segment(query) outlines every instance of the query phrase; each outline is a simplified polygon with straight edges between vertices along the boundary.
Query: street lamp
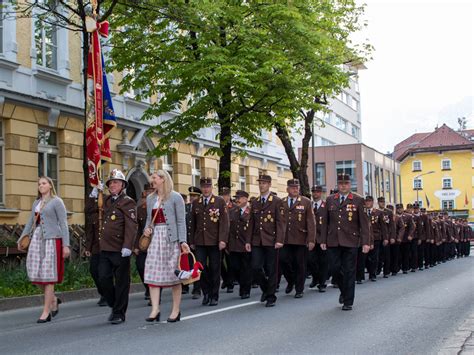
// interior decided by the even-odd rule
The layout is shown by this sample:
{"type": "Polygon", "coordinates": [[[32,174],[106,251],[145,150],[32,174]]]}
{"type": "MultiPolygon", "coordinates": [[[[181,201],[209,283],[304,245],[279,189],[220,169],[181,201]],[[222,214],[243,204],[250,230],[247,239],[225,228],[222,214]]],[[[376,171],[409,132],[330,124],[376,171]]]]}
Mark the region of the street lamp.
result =
{"type": "MultiPolygon", "coordinates": [[[[414,177],[414,179],[417,179],[421,177],[422,176],[435,173],[435,171],[428,171],[428,172],[420,174],[414,177]]],[[[417,188],[416,191],[416,203],[420,202],[419,201],[419,188],[417,188]]]]}

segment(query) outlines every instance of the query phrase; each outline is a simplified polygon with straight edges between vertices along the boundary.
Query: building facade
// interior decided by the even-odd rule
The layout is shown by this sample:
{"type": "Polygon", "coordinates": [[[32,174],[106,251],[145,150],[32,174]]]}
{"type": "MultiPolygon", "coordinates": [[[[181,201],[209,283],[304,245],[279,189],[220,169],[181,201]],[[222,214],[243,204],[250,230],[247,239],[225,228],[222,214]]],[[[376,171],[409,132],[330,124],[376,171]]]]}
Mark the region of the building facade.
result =
{"type": "MultiPolygon", "coordinates": [[[[81,34],[34,19],[9,17],[1,19],[0,71],[0,223],[13,224],[23,224],[27,220],[31,206],[37,194],[37,180],[39,175],[48,175],[55,181],[58,193],[64,200],[71,225],[84,223],[83,143],[84,122],[83,117],[84,101],[82,71],[81,34]]],[[[141,118],[150,101],[137,101],[133,92],[120,94],[120,73],[109,74],[117,125],[111,135],[112,162],[105,165],[103,175],[107,175],[111,169],[118,168],[124,171],[130,184],[128,194],[135,198],[139,196],[150,174],[161,167],[171,173],[177,192],[186,193],[189,186],[198,184],[200,177],[213,177],[217,183],[218,169],[218,157],[205,155],[208,149],[217,146],[215,128],[203,129],[192,143],[180,143],[175,145],[175,152],[166,156],[154,157],[147,153],[155,147],[158,138],[145,135],[148,128],[172,117],[177,112],[170,112],[145,123],[141,118]]],[[[235,157],[232,166],[232,190],[244,189],[254,196],[258,193],[257,177],[261,173],[267,173],[274,178],[273,190],[280,194],[286,192],[286,180],[291,177],[286,156],[279,140],[272,132],[263,132],[264,143],[262,147],[249,149],[245,158],[235,157]]]]}
{"type": "Polygon", "coordinates": [[[401,198],[400,173],[400,165],[390,157],[380,152],[361,143],[353,144],[337,145],[321,147],[316,147],[312,155],[312,148],[309,149],[308,174],[309,180],[314,184],[323,186],[328,193],[337,187],[337,175],[342,173],[351,175],[352,185],[352,191],[363,196],[370,195],[375,198],[383,196],[387,202],[392,204],[400,202],[401,198]]]}
{"type": "Polygon", "coordinates": [[[431,211],[447,210],[451,215],[468,219],[474,222],[474,130],[456,131],[444,124],[432,132],[414,134],[395,146],[394,157],[400,162],[403,192],[403,201],[408,202],[417,202],[431,211]]]}

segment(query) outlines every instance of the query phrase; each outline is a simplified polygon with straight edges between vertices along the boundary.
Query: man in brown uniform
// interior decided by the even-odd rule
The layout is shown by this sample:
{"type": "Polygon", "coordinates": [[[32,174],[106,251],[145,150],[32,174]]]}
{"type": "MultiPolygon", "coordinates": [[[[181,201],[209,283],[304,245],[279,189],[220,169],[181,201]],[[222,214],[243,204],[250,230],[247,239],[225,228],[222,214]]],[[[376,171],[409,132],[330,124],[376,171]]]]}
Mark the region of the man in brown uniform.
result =
{"type": "Polygon", "coordinates": [[[405,225],[402,217],[404,205],[402,204],[398,204],[394,207],[396,207],[396,213],[394,217],[396,233],[395,243],[391,244],[391,266],[392,276],[396,276],[400,270],[400,247],[405,231],[405,225]]]}
{"type": "Polygon", "coordinates": [[[217,306],[219,297],[219,290],[221,274],[221,251],[225,249],[228,241],[229,225],[229,219],[226,204],[222,197],[213,195],[212,190],[212,178],[200,178],[200,187],[202,191],[202,196],[193,202],[191,218],[191,227],[190,240],[192,248],[196,250],[196,258],[204,267],[201,277],[201,286],[203,294],[202,305],[217,306]]]}
{"type": "Polygon", "coordinates": [[[99,280],[108,304],[113,310],[108,320],[113,324],[119,324],[125,321],[125,314],[127,309],[128,303],[130,283],[130,258],[137,232],[136,205],[135,201],[125,194],[125,190],[128,184],[122,172],[115,168],[110,174],[109,178],[106,183],[110,193],[104,199],[104,204],[103,225],[100,240],[100,247],[101,253],[99,267],[99,280]]]}
{"type": "Polygon", "coordinates": [[[431,248],[434,241],[432,235],[432,231],[431,220],[430,216],[426,213],[426,209],[421,207],[420,211],[423,224],[424,232],[424,240],[421,245],[422,248],[418,255],[419,257],[419,265],[418,263],[420,269],[424,267],[425,269],[429,268],[431,262],[432,252],[431,248]]]}
{"type": "Polygon", "coordinates": [[[275,294],[276,290],[278,273],[278,249],[282,248],[284,243],[286,227],[284,210],[281,204],[281,199],[275,196],[270,193],[271,181],[271,176],[267,175],[260,175],[258,180],[259,184],[260,196],[251,203],[251,215],[249,225],[251,233],[247,239],[246,248],[248,252],[252,251],[251,260],[252,268],[254,275],[254,281],[261,287],[262,293],[261,302],[266,302],[266,307],[274,307],[277,298],[275,294]]]}
{"type": "Polygon", "coordinates": [[[415,236],[417,237],[416,248],[417,248],[416,257],[414,254],[413,257],[417,259],[413,261],[411,266],[417,268],[421,271],[423,270],[424,257],[424,253],[426,237],[426,230],[425,226],[426,220],[422,214],[421,215],[420,207],[418,203],[414,203],[413,208],[413,217],[416,224],[415,236]]]}
{"type": "MultiPolygon", "coordinates": [[[[403,205],[399,206],[398,204],[397,209],[397,214],[400,215],[404,225],[404,231],[403,238],[400,245],[400,249],[402,269],[403,275],[408,273],[410,257],[411,244],[413,240],[414,236],[415,228],[416,228],[412,218],[411,214],[403,210],[403,205]]],[[[407,207],[409,210],[412,206],[408,203],[407,207]]]]}
{"type": "MultiPolygon", "coordinates": [[[[187,239],[188,245],[191,245],[190,237],[191,229],[192,203],[196,200],[198,200],[201,194],[201,190],[197,187],[193,186],[188,187],[189,202],[185,204],[187,239]]],[[[201,295],[200,281],[193,282],[192,299],[199,299],[201,295]]],[[[189,285],[182,285],[182,292],[186,295],[189,291],[189,285]]],[[[189,256],[189,261],[191,266],[193,261],[190,253],[189,256]]]]}
{"type": "Polygon", "coordinates": [[[389,242],[389,238],[385,220],[384,219],[384,212],[379,209],[373,207],[373,196],[366,196],[366,203],[367,213],[370,224],[373,237],[373,247],[368,254],[368,263],[369,279],[372,281],[376,281],[376,273],[378,265],[379,257],[380,246],[382,243],[385,247],[389,242]]]}
{"type": "Polygon", "coordinates": [[[98,291],[100,298],[97,304],[102,307],[107,306],[107,302],[105,298],[99,282],[99,270],[100,250],[98,216],[97,188],[87,199],[85,205],[85,212],[88,222],[86,226],[85,256],[90,257],[89,270],[98,291]]]}
{"type": "Polygon", "coordinates": [[[308,268],[312,277],[312,281],[309,287],[310,289],[316,287],[318,288],[319,292],[326,292],[326,282],[328,277],[329,269],[327,254],[327,250],[322,250],[321,248],[322,236],[327,234],[327,214],[326,201],[322,200],[322,194],[323,190],[322,186],[313,186],[311,190],[313,199],[313,210],[315,215],[316,229],[316,245],[314,249],[309,252],[308,268]]]}
{"type": "Polygon", "coordinates": [[[378,271],[379,270],[377,274],[383,270],[383,277],[387,279],[391,272],[391,263],[390,246],[395,243],[396,235],[396,228],[394,219],[394,215],[391,209],[385,207],[385,197],[380,197],[377,199],[379,208],[383,213],[383,220],[386,227],[388,243],[382,242],[381,246],[380,244],[378,271]]]}
{"type": "Polygon", "coordinates": [[[285,292],[289,294],[295,286],[296,291],[295,298],[302,298],[306,276],[306,259],[307,249],[314,250],[316,233],[315,226],[315,219],[311,201],[306,197],[299,195],[300,185],[298,179],[291,179],[287,181],[287,188],[288,196],[282,199],[282,208],[286,222],[286,231],[284,245],[280,252],[280,264],[283,274],[288,281],[288,285],[285,292]]]}
{"type": "Polygon", "coordinates": [[[251,260],[251,254],[245,250],[245,244],[250,233],[249,225],[250,215],[250,208],[248,204],[249,193],[241,190],[237,190],[235,197],[237,203],[229,212],[230,228],[228,245],[229,257],[229,282],[234,283],[232,282],[238,279],[240,287],[239,294],[242,299],[246,299],[250,297],[250,293],[252,277],[251,260]]]}
{"type": "MultiPolygon", "coordinates": [[[[221,289],[227,289],[227,293],[232,293],[234,286],[229,273],[230,271],[230,263],[228,251],[226,248],[222,253],[221,268],[221,274],[222,280],[221,289]]],[[[222,187],[220,195],[224,200],[228,211],[230,211],[235,205],[231,198],[231,189],[227,187],[222,187]]]]}
{"type": "Polygon", "coordinates": [[[335,271],[333,274],[339,279],[335,281],[339,286],[341,293],[338,301],[343,305],[342,310],[352,310],[354,299],[357,250],[361,244],[364,253],[368,253],[370,249],[369,242],[369,223],[365,210],[363,198],[351,192],[351,181],[350,176],[346,174],[338,175],[337,181],[338,183],[338,193],[329,196],[326,201],[328,212],[328,231],[325,239],[323,235],[323,240],[321,246],[323,250],[328,249],[328,253],[331,269],[335,271]]]}

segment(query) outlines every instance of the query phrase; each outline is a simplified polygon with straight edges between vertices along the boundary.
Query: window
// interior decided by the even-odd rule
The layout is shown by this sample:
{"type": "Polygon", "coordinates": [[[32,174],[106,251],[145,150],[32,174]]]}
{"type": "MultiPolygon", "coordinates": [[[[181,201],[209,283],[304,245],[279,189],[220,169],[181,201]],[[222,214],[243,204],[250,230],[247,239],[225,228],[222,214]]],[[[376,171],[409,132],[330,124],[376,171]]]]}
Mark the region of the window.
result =
{"type": "Polygon", "coordinates": [[[421,190],[422,188],[422,180],[419,178],[417,178],[413,180],[413,189],[416,190],[421,190]]]}
{"type": "Polygon", "coordinates": [[[423,200],[421,199],[417,200],[419,201],[414,201],[417,202],[420,208],[423,208],[423,200]]]}
{"type": "Polygon", "coordinates": [[[449,159],[444,159],[443,158],[441,166],[442,164],[442,170],[451,170],[451,160],[449,159]]]}
{"type": "Polygon", "coordinates": [[[374,173],[375,191],[377,197],[381,197],[381,191],[380,186],[381,188],[380,179],[380,171],[381,169],[377,166],[376,165],[374,173]]]}
{"type": "Polygon", "coordinates": [[[341,174],[346,174],[350,175],[351,179],[352,187],[351,186],[352,191],[356,192],[357,190],[356,168],[356,164],[354,160],[349,160],[347,161],[337,161],[336,164],[336,176],[340,175],[341,174]]]}
{"type": "Polygon", "coordinates": [[[315,163],[315,183],[316,185],[320,185],[324,187],[326,186],[326,170],[325,163],[315,163]]]}
{"type": "Polygon", "coordinates": [[[358,111],[359,109],[359,101],[352,97],[352,99],[350,105],[353,110],[358,111]]]}
{"type": "MultiPolygon", "coordinates": [[[[239,169],[239,189],[245,191],[246,189],[246,167],[242,166],[240,166],[239,169]]],[[[282,168],[279,168],[279,177],[280,175],[280,169],[282,168]]]]}
{"type": "Polygon", "coordinates": [[[4,153],[4,147],[3,126],[3,120],[0,120],[0,204],[4,203],[3,193],[4,189],[4,153]]]}
{"type": "Polygon", "coordinates": [[[454,200],[442,200],[441,206],[443,210],[450,210],[454,209],[454,200]]]}
{"type": "MultiPolygon", "coordinates": [[[[162,169],[166,171],[170,174],[171,177],[173,177],[173,156],[171,152],[166,155],[162,157],[163,164],[162,165],[162,169]]],[[[199,186],[198,184],[197,186],[199,186]]]]}
{"type": "Polygon", "coordinates": [[[450,178],[443,178],[442,182],[443,188],[444,189],[451,189],[452,187],[452,179],[450,178]]]}
{"type": "Polygon", "coordinates": [[[201,159],[198,157],[193,157],[192,160],[192,182],[193,186],[200,186],[201,172],[201,159]]]}
{"type": "Polygon", "coordinates": [[[353,124],[351,124],[351,133],[353,137],[354,135],[354,137],[359,139],[360,137],[360,128],[357,126],[353,124]]]}
{"type": "Polygon", "coordinates": [[[372,164],[364,160],[363,165],[363,173],[364,177],[363,186],[363,193],[365,196],[368,195],[372,195],[372,164]]]}
{"type": "Polygon", "coordinates": [[[413,161],[412,166],[412,171],[421,171],[422,169],[422,165],[421,161],[413,161]]]}
{"type": "Polygon", "coordinates": [[[37,19],[35,21],[35,39],[36,61],[37,65],[43,66],[47,68],[57,70],[57,25],[37,19]]]}
{"type": "Polygon", "coordinates": [[[58,188],[58,157],[57,136],[56,132],[48,128],[44,128],[40,127],[38,130],[38,176],[46,176],[50,177],[53,181],[56,188],[58,188]]]}
{"type": "Polygon", "coordinates": [[[322,137],[316,135],[315,138],[315,145],[318,146],[330,146],[335,144],[335,143],[322,137]]]}
{"type": "Polygon", "coordinates": [[[335,126],[340,129],[346,131],[347,129],[347,121],[338,115],[336,115],[335,118],[335,126]]]}

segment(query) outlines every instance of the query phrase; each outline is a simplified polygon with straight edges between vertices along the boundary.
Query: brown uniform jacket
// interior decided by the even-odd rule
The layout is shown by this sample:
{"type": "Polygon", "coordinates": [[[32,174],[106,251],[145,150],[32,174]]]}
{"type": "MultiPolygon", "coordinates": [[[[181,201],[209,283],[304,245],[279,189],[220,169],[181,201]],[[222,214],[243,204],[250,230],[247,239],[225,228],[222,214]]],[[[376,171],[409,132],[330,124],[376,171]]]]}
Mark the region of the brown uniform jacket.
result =
{"type": "Polygon", "coordinates": [[[340,195],[337,193],[328,197],[326,201],[328,212],[328,228],[326,240],[322,239],[328,247],[335,247],[339,246],[348,247],[358,247],[364,245],[369,245],[370,240],[369,222],[365,207],[365,202],[363,198],[352,193],[348,194],[342,205],[340,203],[340,195]]]}
{"type": "Polygon", "coordinates": [[[147,213],[146,198],[147,197],[144,197],[140,198],[137,204],[137,234],[134,245],[134,249],[139,249],[139,239],[143,233],[144,230],[146,226],[147,213]]]}
{"type": "Polygon", "coordinates": [[[423,223],[424,233],[424,238],[423,240],[429,241],[433,240],[431,232],[432,234],[431,218],[426,214],[422,214],[421,217],[423,223]]]}
{"type": "Polygon", "coordinates": [[[191,216],[191,222],[190,243],[197,246],[218,246],[219,242],[228,243],[229,225],[229,217],[226,204],[223,198],[219,196],[211,195],[207,206],[204,206],[204,197],[202,196],[193,202],[191,216]]]}
{"type": "Polygon", "coordinates": [[[229,212],[230,228],[229,235],[229,239],[227,249],[231,252],[246,252],[245,247],[246,242],[249,237],[250,233],[249,223],[250,217],[250,207],[245,207],[243,214],[241,214],[241,208],[235,205],[229,212]]]}
{"type": "Polygon", "coordinates": [[[404,212],[401,216],[405,228],[403,238],[401,243],[405,243],[409,242],[408,237],[414,237],[415,225],[413,221],[413,216],[408,213],[404,212]]]}
{"type": "Polygon", "coordinates": [[[134,244],[137,232],[136,202],[124,193],[122,192],[114,202],[111,195],[104,196],[104,217],[102,236],[100,242],[100,247],[101,251],[107,251],[120,252],[122,248],[133,249],[134,244]]]}
{"type": "Polygon", "coordinates": [[[387,234],[389,240],[391,239],[396,240],[396,229],[395,220],[393,212],[390,209],[386,208],[383,211],[384,214],[383,219],[386,226],[387,234]]]}
{"type": "Polygon", "coordinates": [[[370,218],[371,228],[373,236],[374,241],[384,241],[389,239],[388,231],[387,229],[387,225],[384,219],[385,215],[383,211],[375,208],[372,208],[372,210],[370,218]]]}
{"type": "Polygon", "coordinates": [[[424,240],[426,239],[425,234],[424,223],[422,217],[422,216],[420,213],[419,215],[413,214],[412,217],[413,217],[413,221],[415,225],[415,228],[413,238],[415,239],[424,240]]]}
{"type": "Polygon", "coordinates": [[[286,225],[286,232],[284,244],[297,245],[307,245],[310,243],[315,243],[316,233],[315,218],[312,206],[311,200],[303,196],[299,196],[293,200],[295,201],[290,209],[289,202],[290,198],[286,197],[282,199],[281,205],[285,215],[286,225]]]}
{"type": "Polygon", "coordinates": [[[401,243],[403,239],[403,237],[405,233],[405,224],[401,215],[396,214],[394,218],[395,218],[396,232],[396,243],[401,243]]]}
{"type": "Polygon", "coordinates": [[[316,226],[316,243],[321,244],[323,239],[326,240],[327,236],[327,223],[328,217],[326,201],[322,201],[318,209],[317,205],[314,201],[313,203],[315,206],[313,210],[314,214],[315,214],[316,226]]]}
{"type": "Polygon", "coordinates": [[[281,204],[281,199],[276,196],[269,195],[268,198],[262,206],[261,197],[254,199],[251,204],[251,215],[249,223],[249,226],[251,233],[247,240],[248,243],[254,246],[273,246],[277,243],[284,243],[285,238],[286,226],[285,214],[281,204]]]}
{"type": "Polygon", "coordinates": [[[98,206],[97,199],[88,197],[85,203],[85,209],[86,217],[89,223],[86,224],[87,229],[86,230],[85,250],[94,254],[100,253],[99,230],[99,225],[98,206]]]}

